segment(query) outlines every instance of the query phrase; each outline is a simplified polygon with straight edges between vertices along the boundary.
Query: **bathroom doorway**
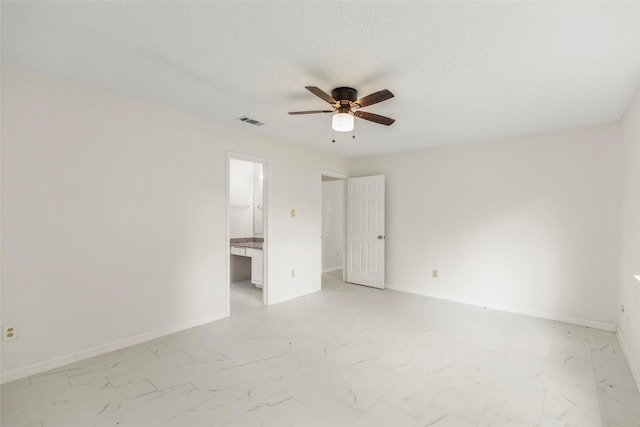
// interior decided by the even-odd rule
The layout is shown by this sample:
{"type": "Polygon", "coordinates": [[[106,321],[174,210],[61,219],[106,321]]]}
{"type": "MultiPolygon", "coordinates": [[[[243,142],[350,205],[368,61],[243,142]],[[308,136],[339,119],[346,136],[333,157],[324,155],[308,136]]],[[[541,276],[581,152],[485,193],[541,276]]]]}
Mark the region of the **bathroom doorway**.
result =
{"type": "Polygon", "coordinates": [[[267,265],[267,215],[268,161],[250,156],[229,153],[227,160],[227,219],[228,253],[228,308],[229,314],[268,304],[267,265]]]}
{"type": "Polygon", "coordinates": [[[346,260],[345,239],[346,230],[345,225],[346,206],[345,185],[347,176],[342,174],[321,171],[322,198],[321,207],[322,211],[321,252],[322,287],[327,286],[331,281],[344,281],[344,268],[346,260]]]}

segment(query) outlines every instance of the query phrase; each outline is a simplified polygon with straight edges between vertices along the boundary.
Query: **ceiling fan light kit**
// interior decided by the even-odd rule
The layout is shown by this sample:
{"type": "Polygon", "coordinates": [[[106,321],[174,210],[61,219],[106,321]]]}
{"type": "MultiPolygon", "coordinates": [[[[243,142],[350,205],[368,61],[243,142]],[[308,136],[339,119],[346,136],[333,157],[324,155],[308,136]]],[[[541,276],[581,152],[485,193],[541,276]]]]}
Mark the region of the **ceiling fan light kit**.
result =
{"type": "Polygon", "coordinates": [[[332,120],[332,129],[337,132],[351,132],[354,128],[354,116],[349,113],[340,113],[340,112],[333,115],[332,120]]]}
{"type": "Polygon", "coordinates": [[[332,90],[331,96],[319,88],[312,86],[308,86],[305,88],[332,106],[334,110],[321,110],[289,112],[289,114],[294,115],[322,113],[332,113],[336,112],[332,118],[332,129],[337,132],[353,132],[355,117],[361,118],[376,123],[389,126],[396,121],[391,118],[358,110],[365,107],[381,102],[394,97],[393,93],[385,89],[379,91],[365,97],[358,99],[356,90],[349,87],[339,87],[332,90]]]}

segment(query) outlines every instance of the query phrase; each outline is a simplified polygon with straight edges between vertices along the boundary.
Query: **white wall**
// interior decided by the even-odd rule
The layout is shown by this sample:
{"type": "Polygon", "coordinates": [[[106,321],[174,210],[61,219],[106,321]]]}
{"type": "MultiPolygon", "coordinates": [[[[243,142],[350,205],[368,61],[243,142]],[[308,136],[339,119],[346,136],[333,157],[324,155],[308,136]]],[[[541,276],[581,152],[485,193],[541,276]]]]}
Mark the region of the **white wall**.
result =
{"type": "Polygon", "coordinates": [[[230,159],[229,183],[230,187],[230,208],[229,210],[230,238],[254,237],[254,163],[236,159],[230,159]]]}
{"type": "Polygon", "coordinates": [[[490,142],[441,148],[392,156],[360,159],[353,164],[357,175],[384,174],[387,180],[387,221],[386,228],[387,258],[387,285],[391,288],[513,311],[612,328],[615,320],[615,284],[617,280],[617,229],[620,180],[620,127],[613,125],[490,142]],[[439,279],[431,278],[431,269],[439,269],[439,279]]]}
{"type": "Polygon", "coordinates": [[[228,244],[226,237],[226,151],[234,151],[270,159],[268,274],[270,303],[320,290],[321,189],[318,183],[319,170],[347,171],[344,160],[297,145],[285,144],[259,137],[251,127],[217,125],[210,121],[156,105],[4,65],[2,71],[2,323],[11,322],[19,326],[19,339],[2,345],[2,381],[6,381],[93,354],[224,316],[227,298],[226,267],[228,244]],[[289,208],[297,208],[297,218],[289,218],[289,208]],[[290,269],[297,269],[296,278],[291,278],[290,269]]]}
{"type": "Polygon", "coordinates": [[[343,268],[343,254],[345,241],[344,230],[344,180],[330,180],[322,182],[322,264],[323,272],[334,271],[343,268]]]}
{"type": "Polygon", "coordinates": [[[623,159],[622,209],[619,290],[618,296],[619,304],[625,305],[625,313],[618,312],[618,321],[620,333],[626,346],[628,360],[633,369],[637,385],[640,387],[640,283],[632,275],[640,275],[640,94],[637,94],[635,101],[626,114],[622,123],[623,159]]]}

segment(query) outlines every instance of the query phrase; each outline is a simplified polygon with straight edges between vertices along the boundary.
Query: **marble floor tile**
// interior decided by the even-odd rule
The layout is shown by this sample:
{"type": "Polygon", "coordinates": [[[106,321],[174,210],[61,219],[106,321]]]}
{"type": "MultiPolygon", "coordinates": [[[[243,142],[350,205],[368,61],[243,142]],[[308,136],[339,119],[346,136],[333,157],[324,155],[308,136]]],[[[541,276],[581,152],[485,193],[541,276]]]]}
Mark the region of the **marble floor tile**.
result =
{"type": "Polygon", "coordinates": [[[526,423],[521,423],[513,419],[487,409],[483,415],[480,421],[477,426],[480,427],[536,427],[539,425],[539,421],[534,424],[526,423]]]}
{"type": "Polygon", "coordinates": [[[12,423],[15,425],[31,425],[41,421],[47,413],[47,406],[56,401],[58,396],[72,389],[73,388],[66,375],[49,375],[47,380],[31,383],[30,378],[19,380],[1,386],[1,415],[0,425],[12,423]]]}
{"type": "Polygon", "coordinates": [[[339,271],[323,277],[323,291],[268,307],[261,305],[261,292],[247,283],[232,287],[231,317],[5,384],[0,389],[1,405],[0,424],[4,427],[90,427],[124,426],[141,427],[251,427],[255,426],[304,427],[410,426],[423,427],[640,427],[640,395],[615,333],[397,292],[341,283],[339,271]]]}
{"type": "Polygon", "coordinates": [[[167,426],[173,425],[177,426],[191,426],[186,421],[213,426],[222,426],[236,418],[257,405],[256,401],[252,399],[245,393],[233,387],[203,393],[205,401],[185,411],[166,421],[167,426]]]}
{"type": "Polygon", "coordinates": [[[543,358],[548,357],[551,353],[553,342],[553,337],[543,333],[529,334],[519,333],[513,346],[513,350],[527,354],[543,358]]]}
{"type": "Polygon", "coordinates": [[[186,411],[188,412],[183,412],[168,420],[158,425],[158,427],[212,427],[213,425],[210,419],[199,414],[191,411],[186,411]]]}
{"type": "Polygon", "coordinates": [[[479,377],[471,376],[453,384],[447,389],[442,392],[433,402],[434,405],[443,409],[451,413],[474,422],[479,422],[483,414],[487,409],[496,384],[492,381],[479,377]]]}
{"type": "Polygon", "coordinates": [[[594,372],[596,380],[601,383],[619,388],[624,388],[633,391],[637,391],[634,379],[630,368],[627,362],[620,344],[616,342],[611,342],[599,348],[592,350],[592,356],[594,372]]]}
{"type": "Polygon", "coordinates": [[[218,353],[216,354],[210,354],[205,357],[192,362],[178,366],[172,369],[164,371],[149,377],[149,381],[159,390],[163,390],[187,384],[205,376],[225,368],[233,364],[233,361],[218,353]]]}
{"type": "Polygon", "coordinates": [[[128,348],[123,351],[109,353],[103,357],[99,357],[90,359],[90,363],[77,362],[74,366],[74,370],[66,373],[66,375],[73,386],[79,386],[103,381],[103,380],[116,377],[120,374],[151,362],[159,358],[156,355],[144,348],[138,348],[138,351],[130,351],[128,348]]]}
{"type": "Polygon", "coordinates": [[[640,427],[640,393],[636,391],[632,391],[627,389],[605,384],[600,384],[597,391],[600,403],[603,420],[611,424],[623,426],[636,427],[640,427]]]}
{"type": "Polygon", "coordinates": [[[268,366],[266,362],[259,359],[253,359],[220,370],[192,381],[193,385],[202,392],[214,392],[232,387],[236,387],[243,392],[248,394],[253,384],[257,382],[266,371],[268,366]]]}
{"type": "Polygon", "coordinates": [[[581,427],[599,427],[602,425],[599,407],[598,397],[595,389],[585,388],[579,386],[555,382],[550,380],[547,386],[543,414],[547,419],[546,423],[549,424],[549,419],[553,420],[560,423],[559,425],[581,427]]]}
{"type": "Polygon", "coordinates": [[[96,427],[104,427],[121,426],[128,427],[153,426],[160,425],[175,417],[179,414],[201,403],[206,400],[205,396],[192,386],[190,385],[175,389],[166,395],[162,395],[106,420],[92,425],[96,427]]]}
{"type": "Polygon", "coordinates": [[[592,355],[591,348],[588,339],[575,339],[570,335],[564,336],[554,337],[551,347],[550,358],[556,360],[564,360],[569,357],[587,360],[592,360],[592,355]]]}
{"type": "Polygon", "coordinates": [[[425,405],[425,414],[421,417],[416,425],[418,427],[477,427],[477,423],[466,419],[433,405],[425,405]]]}
{"type": "Polygon", "coordinates": [[[306,427],[351,427],[358,419],[362,417],[362,413],[350,406],[343,403],[332,397],[327,397],[320,400],[305,405],[304,410],[307,416],[303,425],[306,427]]]}
{"type": "Polygon", "coordinates": [[[243,427],[256,426],[267,427],[302,426],[308,417],[302,404],[286,394],[280,392],[272,395],[267,399],[259,402],[240,415],[225,425],[225,427],[243,427]]]}
{"type": "Polygon", "coordinates": [[[88,396],[78,406],[53,416],[44,418],[43,427],[58,427],[77,426],[90,427],[152,400],[162,397],[161,393],[147,380],[144,380],[136,383],[130,383],[117,388],[108,386],[88,396]]]}
{"type": "Polygon", "coordinates": [[[151,378],[159,375],[163,373],[171,371],[193,362],[193,358],[181,351],[173,353],[162,358],[151,360],[145,363],[133,365],[124,370],[120,370],[114,373],[109,373],[106,377],[109,383],[116,387],[129,383],[151,378]]]}
{"type": "Polygon", "coordinates": [[[535,427],[539,425],[542,415],[545,401],[546,389],[546,379],[544,383],[533,384],[527,381],[523,381],[522,383],[504,382],[497,384],[488,404],[487,409],[483,415],[479,425],[485,426],[498,425],[507,425],[535,427]]]}
{"type": "Polygon", "coordinates": [[[417,418],[422,417],[430,404],[444,392],[450,388],[450,380],[441,376],[434,375],[427,373],[421,373],[415,376],[404,378],[386,392],[382,398],[382,401],[417,418]]]}
{"type": "Polygon", "coordinates": [[[263,300],[262,289],[254,286],[249,279],[244,281],[234,282],[230,285],[232,286],[231,301],[232,306],[239,310],[258,307],[262,306],[263,300]]]}
{"type": "Polygon", "coordinates": [[[492,353],[493,358],[485,362],[486,366],[484,370],[485,374],[490,378],[505,383],[512,383],[520,385],[529,385],[536,389],[541,384],[545,385],[549,371],[549,360],[540,358],[536,356],[513,351],[499,354],[492,353]]]}
{"type": "Polygon", "coordinates": [[[592,389],[596,387],[594,372],[594,367],[592,362],[588,360],[580,359],[570,356],[563,360],[557,360],[551,361],[548,371],[548,376],[550,380],[592,389]]]}
{"type": "Polygon", "coordinates": [[[386,427],[390,426],[399,427],[415,427],[418,420],[414,417],[383,402],[377,402],[353,424],[353,427],[386,427]]]}
{"type": "Polygon", "coordinates": [[[338,364],[335,369],[328,369],[318,368],[307,374],[294,378],[284,387],[284,391],[301,402],[307,402],[311,403],[322,399],[335,393],[338,388],[354,377],[358,373],[346,367],[338,368],[338,364]]]}
{"type": "Polygon", "coordinates": [[[363,412],[367,410],[391,387],[402,379],[397,375],[389,371],[381,369],[374,365],[369,364],[367,368],[359,372],[351,379],[337,388],[332,395],[338,400],[363,412]]]}
{"type": "Polygon", "coordinates": [[[9,408],[2,407],[2,415],[3,419],[1,425],[8,424],[12,422],[18,425],[26,424],[28,425],[67,413],[75,411],[93,400],[98,395],[102,394],[104,389],[111,387],[106,381],[100,384],[92,384],[69,388],[64,391],[53,394],[39,395],[29,405],[26,401],[19,409],[19,413],[9,408]]]}

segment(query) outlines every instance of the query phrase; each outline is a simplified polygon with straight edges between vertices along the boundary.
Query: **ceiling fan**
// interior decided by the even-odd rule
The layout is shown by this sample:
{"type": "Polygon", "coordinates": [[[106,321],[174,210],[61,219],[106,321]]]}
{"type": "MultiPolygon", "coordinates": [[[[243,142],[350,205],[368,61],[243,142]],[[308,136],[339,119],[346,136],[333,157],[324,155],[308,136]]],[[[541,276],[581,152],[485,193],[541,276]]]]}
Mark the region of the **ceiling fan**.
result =
{"type": "Polygon", "coordinates": [[[363,111],[359,109],[387,100],[395,96],[388,90],[384,89],[359,99],[358,99],[356,90],[349,87],[340,87],[333,89],[331,96],[317,87],[311,86],[306,86],[307,90],[330,104],[334,108],[331,110],[324,110],[302,111],[289,112],[289,114],[294,115],[337,112],[332,119],[332,129],[339,132],[348,132],[353,130],[354,126],[354,117],[356,117],[387,126],[392,124],[396,121],[391,118],[363,111]]]}

